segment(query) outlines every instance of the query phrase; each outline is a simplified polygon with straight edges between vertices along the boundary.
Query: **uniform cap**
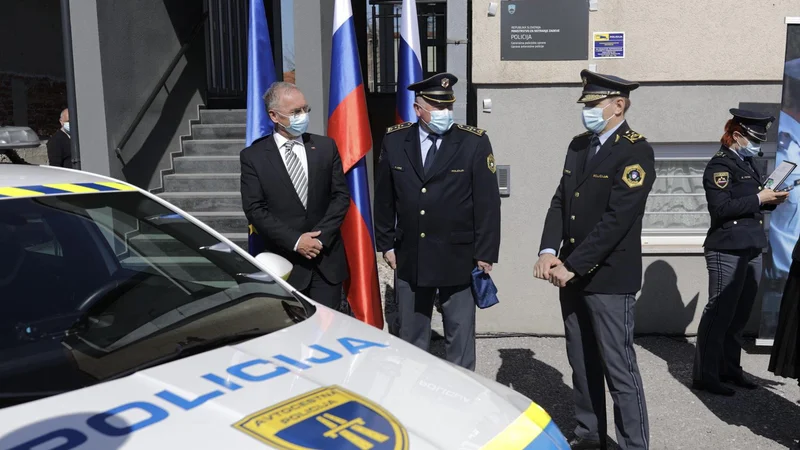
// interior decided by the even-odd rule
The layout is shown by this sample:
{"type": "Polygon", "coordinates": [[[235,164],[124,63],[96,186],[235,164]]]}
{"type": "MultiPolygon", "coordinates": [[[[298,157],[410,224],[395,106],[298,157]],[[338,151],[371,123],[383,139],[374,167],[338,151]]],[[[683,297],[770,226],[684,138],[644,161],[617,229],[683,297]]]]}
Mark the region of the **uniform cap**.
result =
{"type": "Polygon", "coordinates": [[[767,131],[775,120],[775,117],[765,113],[755,111],[732,108],[729,112],[734,116],[733,120],[744,128],[749,136],[761,142],[767,141],[767,131]]]}
{"type": "Polygon", "coordinates": [[[639,83],[629,81],[616,76],[597,73],[585,69],[581,71],[581,77],[583,84],[583,91],[577,103],[585,103],[598,101],[610,97],[616,97],[618,96],[628,98],[631,91],[635,90],[639,87],[639,83]]]}
{"type": "Polygon", "coordinates": [[[445,104],[455,102],[455,96],[452,87],[458,82],[458,78],[452,74],[448,73],[440,73],[429,78],[409,85],[407,89],[414,92],[428,101],[433,104],[445,104]]]}

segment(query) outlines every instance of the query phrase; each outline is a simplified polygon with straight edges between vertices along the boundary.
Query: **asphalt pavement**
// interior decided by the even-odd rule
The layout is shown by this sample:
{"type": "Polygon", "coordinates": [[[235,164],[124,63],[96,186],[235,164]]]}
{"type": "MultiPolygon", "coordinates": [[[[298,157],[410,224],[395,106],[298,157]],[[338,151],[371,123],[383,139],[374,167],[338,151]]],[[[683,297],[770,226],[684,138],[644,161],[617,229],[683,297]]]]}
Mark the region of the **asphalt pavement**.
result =
{"type": "MultiPolygon", "coordinates": [[[[721,397],[690,389],[695,338],[641,337],[635,340],[636,353],[643,379],[650,426],[651,450],[745,450],[800,449],[800,388],[796,380],[777,377],[768,372],[769,349],[755,347],[753,340],[749,340],[742,356],[742,365],[750,379],[760,385],[758,389],[751,391],[731,386],[738,392],[732,397],[721,397]]],[[[547,410],[567,437],[571,437],[575,424],[573,418],[571,371],[566,356],[564,339],[555,337],[534,337],[484,336],[477,339],[477,373],[511,387],[527,396],[547,410]]],[[[435,337],[430,351],[440,356],[444,356],[441,316],[435,310],[432,325],[435,337]]],[[[392,297],[392,272],[379,256],[379,270],[384,300],[392,297]]],[[[611,442],[616,441],[613,420],[613,402],[607,392],[608,434],[611,442]]],[[[397,305],[385,301],[385,311],[391,316],[397,305]]],[[[397,323],[386,323],[388,330],[397,323]]]]}
{"type": "MultiPolygon", "coordinates": [[[[635,340],[637,356],[642,374],[650,424],[652,449],[733,450],[800,449],[796,441],[800,436],[800,388],[795,380],[776,377],[767,371],[769,356],[750,342],[742,358],[742,364],[749,377],[761,386],[753,391],[735,387],[737,393],[732,397],[722,397],[690,390],[694,343],[694,338],[642,337],[635,340]]],[[[478,361],[476,372],[510,387],[526,395],[548,411],[565,435],[570,436],[574,427],[571,396],[571,372],[566,358],[564,338],[544,337],[480,337],[477,343],[478,361]]],[[[615,442],[612,399],[607,393],[608,436],[615,442]]],[[[431,352],[443,355],[443,340],[437,334],[431,352]]]]}

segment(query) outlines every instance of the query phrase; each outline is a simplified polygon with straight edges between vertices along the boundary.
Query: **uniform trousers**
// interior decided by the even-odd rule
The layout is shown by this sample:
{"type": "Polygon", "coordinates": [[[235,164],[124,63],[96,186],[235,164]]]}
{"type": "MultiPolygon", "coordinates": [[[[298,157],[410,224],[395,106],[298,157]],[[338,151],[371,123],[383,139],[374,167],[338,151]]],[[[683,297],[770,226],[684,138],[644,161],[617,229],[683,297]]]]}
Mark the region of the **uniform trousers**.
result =
{"type": "Polygon", "coordinates": [[[474,372],[476,363],[475,334],[476,307],[470,285],[439,287],[423,287],[413,286],[400,278],[396,278],[395,289],[400,317],[400,338],[426,351],[429,351],[431,336],[431,321],[436,293],[438,289],[442,311],[445,339],[445,356],[446,360],[474,372]]]}
{"type": "Polygon", "coordinates": [[[606,431],[605,380],[614,403],[614,417],[617,441],[622,449],[649,449],[649,424],[643,386],[633,345],[635,296],[631,294],[601,294],[584,292],[576,288],[567,287],[560,290],[561,307],[565,330],[567,355],[573,372],[573,393],[577,425],[575,435],[586,439],[606,441],[606,431]]]}
{"type": "Polygon", "coordinates": [[[709,279],[709,301],[704,310],[698,329],[693,375],[695,381],[718,383],[721,376],[737,377],[742,375],[741,361],[742,341],[742,333],[749,319],[757,293],[762,271],[762,249],[748,249],[732,251],[720,251],[706,250],[705,255],[709,279]]]}

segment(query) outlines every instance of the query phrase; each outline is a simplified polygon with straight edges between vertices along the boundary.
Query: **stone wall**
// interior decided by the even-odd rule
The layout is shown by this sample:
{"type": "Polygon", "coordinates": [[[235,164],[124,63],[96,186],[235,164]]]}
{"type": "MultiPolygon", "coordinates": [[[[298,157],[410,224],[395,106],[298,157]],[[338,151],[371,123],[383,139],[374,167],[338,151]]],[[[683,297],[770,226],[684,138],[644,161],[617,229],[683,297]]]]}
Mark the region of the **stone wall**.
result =
{"type": "MultiPolygon", "coordinates": [[[[15,150],[18,156],[25,160],[28,164],[43,165],[48,165],[47,149],[46,147],[47,141],[42,141],[40,146],[36,148],[17,149],[15,150]]],[[[9,159],[4,155],[0,154],[0,163],[10,163],[9,159]]]]}
{"type": "MultiPolygon", "coordinates": [[[[44,77],[25,76],[6,73],[0,73],[0,126],[6,125],[29,126],[42,138],[48,138],[60,128],[59,119],[60,112],[67,107],[66,82],[44,77]],[[25,85],[27,102],[27,123],[14,123],[14,105],[12,93],[12,81],[15,78],[23,80],[25,85]]],[[[16,108],[25,107],[16,104],[16,108]]]]}

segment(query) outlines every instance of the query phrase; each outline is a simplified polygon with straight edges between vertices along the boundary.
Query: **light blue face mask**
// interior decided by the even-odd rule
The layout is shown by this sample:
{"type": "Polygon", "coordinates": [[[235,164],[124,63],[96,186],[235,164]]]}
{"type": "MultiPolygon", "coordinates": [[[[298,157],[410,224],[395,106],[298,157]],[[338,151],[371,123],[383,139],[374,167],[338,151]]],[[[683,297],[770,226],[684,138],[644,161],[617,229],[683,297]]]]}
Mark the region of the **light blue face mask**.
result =
{"type": "Polygon", "coordinates": [[[305,133],[307,130],[309,122],[309,118],[308,113],[302,113],[297,115],[287,116],[278,112],[278,114],[284,117],[289,117],[290,121],[290,125],[288,127],[281,124],[281,125],[288,133],[294,137],[297,137],[305,133]]]}
{"type": "Polygon", "coordinates": [[[448,131],[454,122],[453,113],[450,109],[429,111],[417,103],[418,106],[431,114],[431,118],[430,122],[423,121],[433,133],[441,135],[448,131]]]}
{"type": "Polygon", "coordinates": [[[610,103],[604,107],[593,107],[595,108],[585,107],[582,112],[583,123],[586,129],[596,134],[601,132],[606,126],[610,119],[603,119],[603,112],[605,108],[611,105],[610,103]]]}
{"type": "Polygon", "coordinates": [[[68,122],[64,122],[63,126],[64,130],[68,133],[70,132],[70,123],[68,122]]]}
{"type": "Polygon", "coordinates": [[[748,139],[746,139],[748,145],[742,146],[737,139],[736,143],[740,146],[739,151],[746,154],[742,156],[751,156],[749,157],[756,156],[761,150],[761,144],[754,144],[748,139]]]}

